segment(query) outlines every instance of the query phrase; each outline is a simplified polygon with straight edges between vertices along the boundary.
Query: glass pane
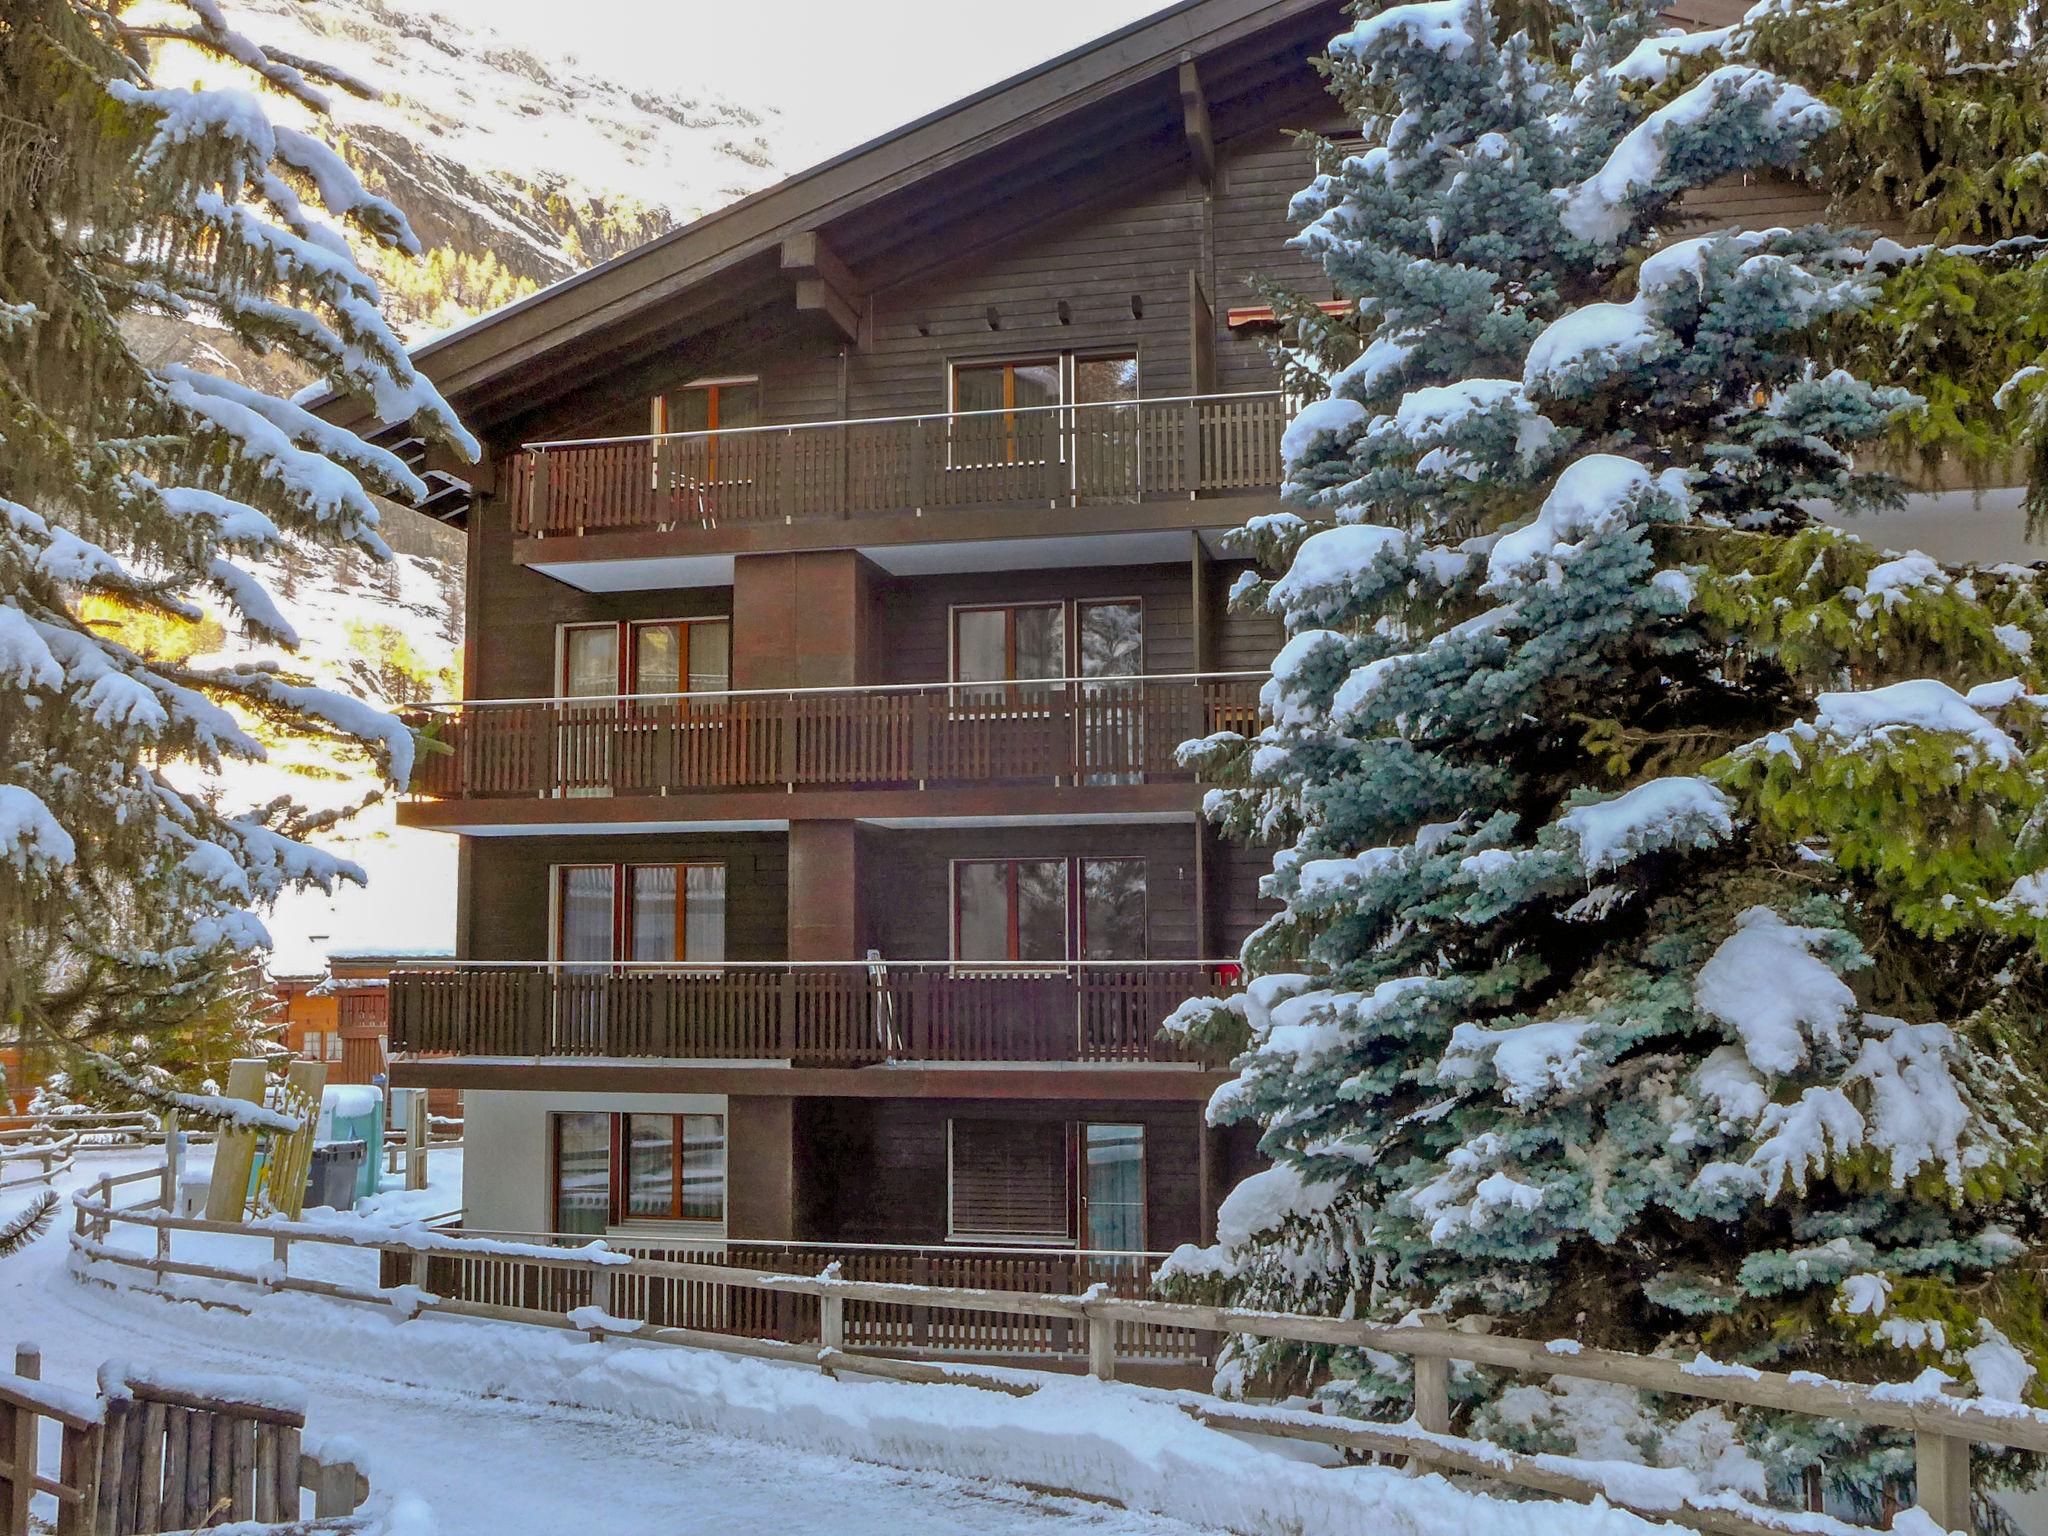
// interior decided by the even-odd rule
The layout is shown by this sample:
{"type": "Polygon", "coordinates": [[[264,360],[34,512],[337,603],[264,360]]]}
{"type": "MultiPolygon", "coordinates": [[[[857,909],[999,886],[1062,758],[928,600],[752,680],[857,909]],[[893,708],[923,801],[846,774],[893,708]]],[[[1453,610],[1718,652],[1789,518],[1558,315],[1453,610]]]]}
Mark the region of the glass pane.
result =
{"type": "Polygon", "coordinates": [[[759,399],[759,385],[751,383],[718,385],[718,425],[720,430],[755,426],[760,422],[759,399]]]}
{"type": "Polygon", "coordinates": [[[956,680],[965,682],[1000,681],[1008,677],[1007,640],[1008,610],[964,610],[956,613],[956,680]]]}
{"type": "Polygon", "coordinates": [[[680,626],[672,624],[643,624],[634,627],[633,690],[639,694],[669,694],[681,692],[682,635],[680,626]]]}
{"type": "Polygon", "coordinates": [[[661,962],[675,959],[677,871],[673,865],[636,866],[631,869],[630,958],[637,961],[661,962]]]}
{"type": "Polygon", "coordinates": [[[627,1116],[627,1152],[626,1215],[628,1219],[669,1219],[673,1214],[675,1199],[675,1116],[635,1114],[627,1116]]]}
{"type": "Polygon", "coordinates": [[[559,1232],[582,1235],[603,1234],[608,1224],[609,1200],[609,1115],[588,1112],[554,1115],[557,1150],[555,1220],[559,1232]]]}
{"type": "Polygon", "coordinates": [[[1019,364],[1013,367],[1013,403],[1016,408],[1058,405],[1060,401],[1060,366],[1056,360],[1039,363],[1019,364]]]}
{"type": "Polygon", "coordinates": [[[1062,606],[1048,605],[1013,609],[1015,632],[1015,676],[1019,679],[1057,679],[1065,676],[1064,613],[1062,606]]]}
{"type": "Polygon", "coordinates": [[[1119,401],[1136,401],[1139,397],[1137,360],[1135,356],[1078,360],[1075,365],[1075,403],[1086,404],[1119,401]]]}
{"type": "Polygon", "coordinates": [[[1147,957],[1146,904],[1146,862],[1140,859],[1082,860],[1084,958],[1095,960],[1141,960],[1147,957]]]}
{"type": "Polygon", "coordinates": [[[686,1220],[721,1221],[724,1216],[725,1173],[725,1145],[723,1116],[693,1113],[683,1116],[683,1160],[680,1217],[686,1220]]]}
{"type": "Polygon", "coordinates": [[[685,953],[681,958],[694,962],[721,961],[725,956],[725,921],[726,915],[725,866],[708,864],[685,866],[685,953]]]}
{"type": "Polygon", "coordinates": [[[1005,405],[1005,368],[1001,365],[957,368],[954,375],[955,395],[954,410],[964,412],[1002,409],[1005,405]]]}
{"type": "Polygon", "coordinates": [[[670,431],[675,432],[697,432],[709,429],[711,397],[710,389],[700,386],[682,389],[669,395],[670,413],[670,431]]]}
{"type": "Polygon", "coordinates": [[[730,688],[730,629],[726,621],[692,623],[688,630],[688,692],[724,692],[730,688]]]}
{"type": "Polygon", "coordinates": [[[614,873],[611,866],[573,866],[560,871],[558,959],[564,962],[610,962],[613,958],[613,905],[614,873]]]}
{"type": "Polygon", "coordinates": [[[957,954],[960,959],[977,961],[1010,960],[1008,865],[994,860],[957,863],[955,873],[957,954]]]}
{"type": "Polygon", "coordinates": [[[1144,1181],[1143,1127],[1134,1125],[1088,1125],[1085,1138],[1086,1190],[1088,1229],[1084,1239],[1089,1249],[1132,1251],[1143,1249],[1144,1181]]]}
{"type": "Polygon", "coordinates": [[[1016,959],[1035,961],[1055,961],[1067,959],[1067,866],[1064,860],[1020,861],[1016,864],[1018,949],[1016,959]]]}
{"type": "Polygon", "coordinates": [[[1140,675],[1142,668],[1142,606],[1135,603],[1085,603],[1077,610],[1079,675],[1085,677],[1116,677],[1140,675]]]}
{"type": "Polygon", "coordinates": [[[569,628],[564,631],[564,697],[610,697],[617,693],[617,631],[613,626],[569,628]]]}

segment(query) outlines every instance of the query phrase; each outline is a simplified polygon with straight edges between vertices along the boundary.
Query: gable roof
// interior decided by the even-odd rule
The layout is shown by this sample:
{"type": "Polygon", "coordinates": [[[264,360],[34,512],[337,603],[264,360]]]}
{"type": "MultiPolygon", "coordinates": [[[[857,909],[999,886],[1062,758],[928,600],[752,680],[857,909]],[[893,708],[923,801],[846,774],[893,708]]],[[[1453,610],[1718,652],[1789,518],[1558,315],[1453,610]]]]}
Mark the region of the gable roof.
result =
{"type": "MultiPolygon", "coordinates": [[[[1185,0],[963,99],[418,346],[411,355],[447,397],[491,423],[493,397],[570,363],[587,371],[609,335],[686,315],[728,314],[792,287],[777,255],[784,239],[822,231],[837,258],[854,269],[877,264],[912,239],[936,245],[946,226],[1039,183],[1091,168],[1100,173],[1118,156],[1182,131],[1179,65],[1195,62],[1210,109],[1219,119],[1255,109],[1275,95],[1273,65],[1284,57],[1305,58],[1345,24],[1339,0],[1185,0]],[[992,161],[1006,158],[1000,185],[989,186],[992,161]]],[[[1301,70],[1306,90],[1320,96],[1320,81],[1301,70]]],[[[330,396],[324,404],[347,416],[351,406],[330,396]]]]}

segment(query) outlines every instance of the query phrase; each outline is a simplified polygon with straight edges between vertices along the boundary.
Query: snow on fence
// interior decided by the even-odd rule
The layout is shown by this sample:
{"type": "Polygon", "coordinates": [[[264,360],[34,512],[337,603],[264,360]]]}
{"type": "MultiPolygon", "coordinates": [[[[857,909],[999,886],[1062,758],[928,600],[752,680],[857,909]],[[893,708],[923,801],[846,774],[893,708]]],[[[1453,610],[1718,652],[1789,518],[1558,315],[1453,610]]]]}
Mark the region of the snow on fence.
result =
{"type": "Polygon", "coordinates": [[[7,1133],[0,1133],[0,1191],[38,1184],[47,1185],[57,1176],[71,1170],[80,1138],[76,1131],[62,1136],[50,1136],[39,1133],[33,1138],[14,1139],[7,1133]]]}
{"type": "Polygon", "coordinates": [[[1033,1372],[984,1370],[847,1348],[847,1305],[856,1301],[1026,1319],[1056,1319],[1085,1334],[1089,1373],[1106,1382],[1117,1376],[1116,1328],[1119,1323],[1214,1334],[1233,1333],[1379,1351],[1411,1360],[1415,1374],[1415,1416],[1402,1424],[1377,1424],[1179,1392],[1172,1399],[1190,1417],[1212,1427],[1406,1460],[1409,1465],[1465,1474],[1569,1499],[1599,1499],[1645,1517],[1725,1536],[1849,1536],[1858,1528],[1816,1513],[1789,1513],[1701,1487],[1684,1471],[1520,1453],[1450,1433],[1449,1371],[1458,1362],[1536,1376],[1605,1382],[1682,1398],[1782,1411],[1907,1431],[1914,1439],[1918,1513],[1913,1530],[1972,1531],[1970,1451],[1973,1443],[2048,1453],[2048,1414],[2018,1404],[1947,1397],[1931,1380],[1870,1386],[1698,1360],[1686,1362],[1454,1328],[1403,1326],[1120,1297],[1099,1286],[1074,1295],[846,1279],[834,1265],[815,1275],[773,1273],[716,1263],[637,1257],[594,1242],[580,1250],[462,1237],[420,1226],[290,1222],[277,1217],[240,1225],[177,1217],[158,1207],[113,1205],[115,1188],[161,1175],[147,1169],[74,1195],[74,1247],[83,1261],[149,1271],[159,1292],[167,1275],[316,1295],[401,1311],[533,1325],[584,1333],[594,1341],[708,1349],[911,1383],[969,1385],[1020,1396],[1039,1390],[1033,1372]],[[613,1310],[638,1281],[695,1281],[817,1301],[816,1343],[655,1326],[613,1310]],[[578,1305],[542,1308],[435,1295],[426,1285],[432,1259],[450,1254],[517,1266],[540,1276],[576,1274],[588,1281],[578,1305]],[[303,1242],[351,1247],[405,1258],[409,1281],[363,1289],[290,1274],[290,1248],[303,1242]],[[169,1242],[176,1231],[272,1237],[274,1262],[252,1272],[175,1260],[169,1242]],[[153,1257],[109,1246],[111,1223],[151,1227],[157,1239],[153,1257]]]}
{"type": "Polygon", "coordinates": [[[304,1402],[290,1385],[251,1379],[148,1372],[117,1364],[102,1366],[97,1396],[42,1383],[40,1353],[21,1345],[12,1376],[0,1375],[0,1536],[30,1536],[30,1504],[39,1492],[56,1500],[55,1536],[142,1536],[212,1527],[224,1520],[265,1522],[295,1530],[342,1533],[361,1529],[350,1517],[368,1497],[368,1480],[345,1455],[316,1456],[304,1445],[304,1402]],[[47,1419],[58,1428],[56,1470],[41,1471],[40,1423],[47,1419]],[[302,1491],[312,1493],[314,1522],[302,1525],[302,1491]]]}

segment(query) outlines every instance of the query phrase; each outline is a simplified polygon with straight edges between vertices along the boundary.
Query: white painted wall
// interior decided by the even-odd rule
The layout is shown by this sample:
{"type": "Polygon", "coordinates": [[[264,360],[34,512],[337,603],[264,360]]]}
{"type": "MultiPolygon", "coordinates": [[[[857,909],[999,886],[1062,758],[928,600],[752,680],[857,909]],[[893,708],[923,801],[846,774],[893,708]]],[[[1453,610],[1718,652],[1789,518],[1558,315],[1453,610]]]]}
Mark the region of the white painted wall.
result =
{"type": "Polygon", "coordinates": [[[468,1089],[464,1091],[464,1225],[475,1229],[512,1232],[547,1231],[550,1222],[549,1115],[568,1112],[727,1113],[726,1096],[713,1094],[620,1094],[468,1089]]]}

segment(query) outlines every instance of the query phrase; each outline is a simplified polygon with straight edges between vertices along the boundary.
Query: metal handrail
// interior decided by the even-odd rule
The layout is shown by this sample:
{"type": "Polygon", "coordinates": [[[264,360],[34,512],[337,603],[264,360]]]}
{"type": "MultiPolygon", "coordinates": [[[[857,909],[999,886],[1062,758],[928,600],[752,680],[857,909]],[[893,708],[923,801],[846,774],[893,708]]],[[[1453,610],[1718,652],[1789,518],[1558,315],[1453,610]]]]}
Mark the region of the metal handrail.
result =
{"type": "Polygon", "coordinates": [[[1123,409],[1146,406],[1284,397],[1281,389],[1262,390],[1018,407],[836,419],[678,432],[522,442],[521,451],[544,453],[550,449],[733,437],[750,434],[780,433],[842,427],[1012,416],[1031,413],[1123,409]]]}
{"type": "Polygon", "coordinates": [[[492,960],[472,958],[424,961],[415,966],[394,966],[393,976],[414,975],[456,969],[536,969],[591,974],[629,970],[699,974],[741,970],[937,968],[1007,977],[1053,976],[1080,969],[1242,969],[1244,961],[1235,957],[1208,959],[1201,958],[1122,960],[1069,959],[1052,961],[935,959],[751,960],[688,961],[684,960],[492,960]]]}
{"type": "MultiPolygon", "coordinates": [[[[1171,1256],[1168,1251],[1138,1250],[1102,1250],[1041,1244],[1025,1245],[952,1243],[917,1244],[745,1238],[728,1234],[713,1236],[648,1234],[644,1237],[634,1236],[621,1222],[597,1239],[609,1245],[626,1242],[699,1247],[704,1246],[730,1247],[747,1246],[834,1251],[1001,1257],[1162,1261],[1171,1256]]],[[[536,1232],[443,1226],[439,1229],[453,1236],[501,1241],[543,1241],[563,1238],[582,1245],[594,1240],[590,1233],[536,1232]]]]}
{"type": "Polygon", "coordinates": [[[579,706],[683,700],[705,702],[738,698],[787,698],[830,695],[862,695],[943,690],[1021,691],[1067,687],[1146,683],[1268,680],[1271,669],[1215,672],[1150,673],[1103,676],[970,681],[945,681],[716,690],[633,694],[470,699],[434,701],[408,705],[404,709],[448,712],[487,706],[524,706],[547,705],[579,706]]]}

